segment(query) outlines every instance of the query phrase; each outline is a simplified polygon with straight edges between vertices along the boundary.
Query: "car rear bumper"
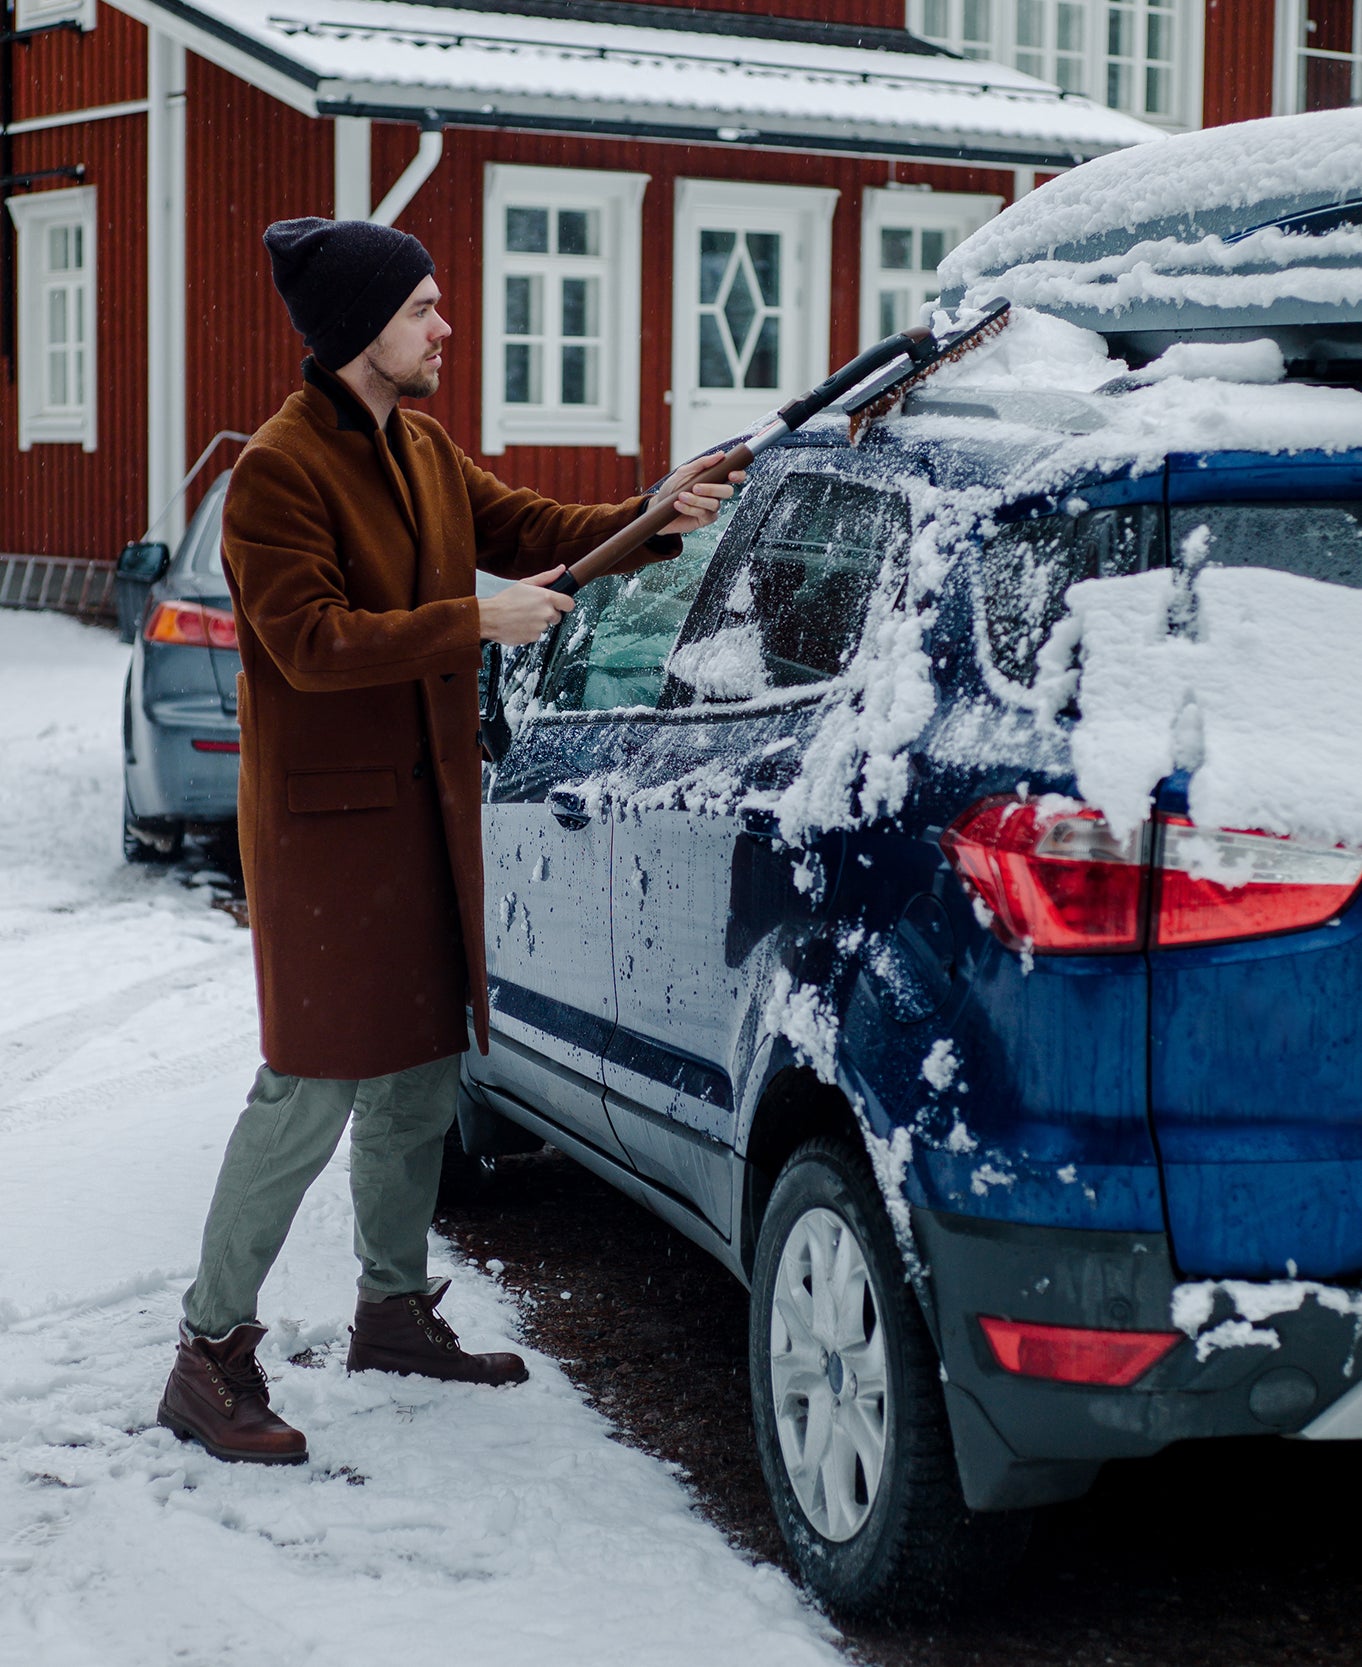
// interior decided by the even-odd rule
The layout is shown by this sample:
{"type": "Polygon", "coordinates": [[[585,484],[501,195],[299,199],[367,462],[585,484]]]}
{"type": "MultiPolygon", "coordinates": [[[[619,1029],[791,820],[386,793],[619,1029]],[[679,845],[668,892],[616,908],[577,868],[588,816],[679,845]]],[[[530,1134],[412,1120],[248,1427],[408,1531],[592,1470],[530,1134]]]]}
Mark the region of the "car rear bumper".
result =
{"type": "Polygon", "coordinates": [[[1361,1298],[1355,1291],[1286,1282],[1179,1284],[1165,1235],[1048,1229],[982,1221],[943,1212],[914,1210],[912,1225],[927,1273],[928,1307],[943,1361],[945,1392],[967,1501],[976,1509],[1014,1508],[1082,1495],[1107,1459],[1147,1456],[1180,1439],[1301,1433],[1354,1386],[1361,1298]],[[1164,1358],[1129,1387],[1106,1387],[1016,1375],[1000,1366],[979,1323],[979,1315],[1096,1330],[1176,1332],[1179,1339],[1164,1358]]]}
{"type": "Polygon", "coordinates": [[[220,701],[206,697],[182,697],[160,701],[133,716],[133,756],[125,767],[128,791],[134,814],[140,818],[169,817],[194,822],[230,821],[236,814],[239,753],[235,749],[239,744],[239,731],[235,720],[224,715],[220,701]]]}

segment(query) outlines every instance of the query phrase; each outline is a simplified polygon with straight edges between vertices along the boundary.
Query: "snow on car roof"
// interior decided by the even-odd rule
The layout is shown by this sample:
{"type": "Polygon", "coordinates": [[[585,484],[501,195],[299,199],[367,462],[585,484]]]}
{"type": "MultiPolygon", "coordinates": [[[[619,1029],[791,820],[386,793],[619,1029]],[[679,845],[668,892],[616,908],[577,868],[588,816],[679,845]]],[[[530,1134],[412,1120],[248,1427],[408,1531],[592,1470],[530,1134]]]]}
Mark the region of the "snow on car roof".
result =
{"type": "Polygon", "coordinates": [[[1304,213],[1362,199],[1362,110],[1349,109],[1243,123],[1178,136],[1155,148],[1139,147],[1093,161],[1051,181],[1010,207],[948,255],[940,270],[944,306],[981,306],[997,295],[1102,328],[1224,328],[1237,313],[1287,323],[1329,320],[1362,321],[1362,226],[1324,223],[1318,232],[1291,225],[1304,213]]]}

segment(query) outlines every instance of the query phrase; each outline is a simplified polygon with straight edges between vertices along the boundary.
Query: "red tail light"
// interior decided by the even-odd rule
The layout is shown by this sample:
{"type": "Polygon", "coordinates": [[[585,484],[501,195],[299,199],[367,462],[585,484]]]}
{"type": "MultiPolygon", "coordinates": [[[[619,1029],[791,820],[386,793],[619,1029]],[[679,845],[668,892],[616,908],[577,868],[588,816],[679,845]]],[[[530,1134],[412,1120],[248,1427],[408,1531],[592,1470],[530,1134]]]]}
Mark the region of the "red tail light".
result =
{"type": "Polygon", "coordinates": [[[1053,796],[1031,801],[1008,796],[982,800],[942,833],[941,845],[952,864],[991,912],[993,929],[1009,945],[1049,953],[1133,951],[1144,947],[1146,884],[1143,831],[1117,841],[1099,810],[1053,796]]]}
{"type": "Polygon", "coordinates": [[[1133,1383],[1171,1351],[1180,1339],[1180,1333],[1117,1331],[1013,1321],[982,1315],[978,1318],[997,1363],[1005,1370],[1018,1375],[1074,1383],[1122,1387],[1133,1383]]]}
{"type": "Polygon", "coordinates": [[[1155,942],[1163,947],[1275,934],[1318,926],[1338,914],[1354,896],[1362,879],[1362,852],[1254,831],[1201,830],[1184,817],[1159,816],[1156,843],[1157,897],[1155,942]]]}
{"type": "Polygon", "coordinates": [[[1349,905],[1362,885],[1362,851],[1253,831],[1197,829],[1186,817],[1159,814],[1153,825],[1153,862],[1145,828],[1118,842],[1099,810],[1054,795],[1033,801],[1007,796],[983,800],[969,809],[940,836],[943,850],[963,880],[991,912],[991,929],[1005,944],[1045,954],[1121,952],[1229,941],[1303,930],[1323,924],[1349,905]]]}
{"type": "Polygon", "coordinates": [[[210,647],[235,650],[238,646],[234,618],[230,610],[211,608],[195,602],[178,601],[159,603],[148,619],[143,633],[146,641],[183,646],[210,647]]]}

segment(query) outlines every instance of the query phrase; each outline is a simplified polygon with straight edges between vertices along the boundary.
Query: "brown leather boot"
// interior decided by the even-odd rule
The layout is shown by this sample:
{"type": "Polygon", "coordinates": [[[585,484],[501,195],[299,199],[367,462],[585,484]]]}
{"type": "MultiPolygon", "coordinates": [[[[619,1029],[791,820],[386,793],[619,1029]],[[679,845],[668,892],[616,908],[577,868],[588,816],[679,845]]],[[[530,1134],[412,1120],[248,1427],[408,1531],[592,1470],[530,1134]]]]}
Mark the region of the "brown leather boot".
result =
{"type": "Polygon", "coordinates": [[[265,1373],[254,1357],[266,1328],[244,1323],[217,1341],[182,1331],[175,1362],[158,1409],[157,1422],[173,1431],[181,1440],[195,1439],[219,1459],[270,1464],[297,1464],[308,1460],[306,1437],[271,1411],[265,1373]]]}
{"type": "Polygon", "coordinates": [[[348,1371],[376,1370],[497,1386],[523,1382],[529,1376],[523,1360],[515,1353],[469,1354],[461,1349],[457,1336],[435,1309],[451,1283],[444,1279],[428,1291],[407,1293],[378,1300],[359,1299],[347,1362],[348,1371]]]}

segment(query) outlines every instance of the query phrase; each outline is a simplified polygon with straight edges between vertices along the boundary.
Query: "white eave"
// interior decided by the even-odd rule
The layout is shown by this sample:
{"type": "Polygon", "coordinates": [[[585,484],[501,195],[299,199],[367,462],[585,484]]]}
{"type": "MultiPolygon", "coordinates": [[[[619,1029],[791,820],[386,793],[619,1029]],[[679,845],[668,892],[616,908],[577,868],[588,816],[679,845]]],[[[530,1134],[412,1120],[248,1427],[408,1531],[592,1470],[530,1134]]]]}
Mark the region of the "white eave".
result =
{"type": "Polygon", "coordinates": [[[189,49],[312,116],[359,115],[440,125],[470,125],[631,137],[1061,168],[1127,146],[1163,137],[1158,129],[1003,66],[867,48],[623,24],[382,0],[110,0],[118,9],[173,36],[189,49]]]}

